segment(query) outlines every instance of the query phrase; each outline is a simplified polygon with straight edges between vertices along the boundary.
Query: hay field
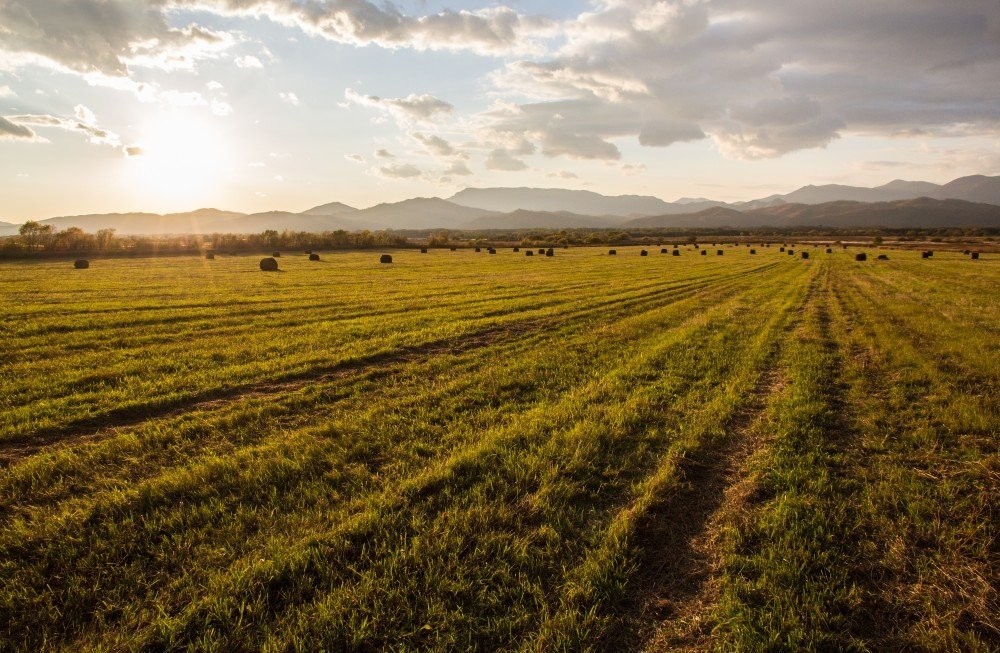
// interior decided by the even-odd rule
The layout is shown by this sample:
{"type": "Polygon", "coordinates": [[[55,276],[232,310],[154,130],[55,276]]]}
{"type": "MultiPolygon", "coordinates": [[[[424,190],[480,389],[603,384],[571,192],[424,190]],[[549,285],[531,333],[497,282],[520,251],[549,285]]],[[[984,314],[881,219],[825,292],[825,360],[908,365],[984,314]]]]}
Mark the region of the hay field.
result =
{"type": "Polygon", "coordinates": [[[392,251],[392,265],[379,265],[379,252],[323,253],[320,262],[286,251],[275,274],[258,270],[260,256],[94,260],[86,271],[62,261],[0,263],[0,651],[615,651],[630,650],[819,651],[994,651],[1000,649],[996,508],[1000,485],[1000,258],[890,251],[888,261],[854,262],[855,250],[810,249],[809,261],[772,246],[662,255],[656,246],[643,258],[636,247],[556,249],[554,258],[513,252],[392,251]]]}

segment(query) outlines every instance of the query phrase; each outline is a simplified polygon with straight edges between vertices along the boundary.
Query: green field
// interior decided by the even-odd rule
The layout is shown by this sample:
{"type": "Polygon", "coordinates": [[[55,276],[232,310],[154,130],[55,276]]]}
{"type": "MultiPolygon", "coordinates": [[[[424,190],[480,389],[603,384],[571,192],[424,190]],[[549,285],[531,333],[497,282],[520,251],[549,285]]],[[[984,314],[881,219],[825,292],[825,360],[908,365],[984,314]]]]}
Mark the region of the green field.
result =
{"type": "Polygon", "coordinates": [[[1000,469],[1000,258],[889,251],[890,261],[854,262],[854,251],[810,249],[810,261],[780,253],[776,244],[751,256],[745,247],[642,257],[634,247],[557,249],[553,258],[440,250],[392,252],[396,263],[380,266],[377,252],[325,253],[318,263],[291,252],[280,259],[282,273],[259,272],[258,257],[96,259],[83,271],[64,261],[0,263],[0,651],[613,651],[636,650],[801,651],[1000,651],[997,522],[1000,469]]]}

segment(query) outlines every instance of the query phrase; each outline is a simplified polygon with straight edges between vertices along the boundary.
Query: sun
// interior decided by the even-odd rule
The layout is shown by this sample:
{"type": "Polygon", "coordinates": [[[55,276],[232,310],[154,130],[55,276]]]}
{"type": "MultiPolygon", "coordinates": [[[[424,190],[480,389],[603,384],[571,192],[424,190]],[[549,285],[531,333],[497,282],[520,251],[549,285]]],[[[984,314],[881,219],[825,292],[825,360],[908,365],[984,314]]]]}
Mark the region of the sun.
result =
{"type": "Polygon", "coordinates": [[[228,150],[223,132],[199,118],[179,115],[164,115],[153,119],[143,126],[140,139],[136,145],[141,152],[129,157],[133,184],[140,193],[167,201],[168,204],[187,205],[209,195],[225,175],[229,162],[228,150]]]}

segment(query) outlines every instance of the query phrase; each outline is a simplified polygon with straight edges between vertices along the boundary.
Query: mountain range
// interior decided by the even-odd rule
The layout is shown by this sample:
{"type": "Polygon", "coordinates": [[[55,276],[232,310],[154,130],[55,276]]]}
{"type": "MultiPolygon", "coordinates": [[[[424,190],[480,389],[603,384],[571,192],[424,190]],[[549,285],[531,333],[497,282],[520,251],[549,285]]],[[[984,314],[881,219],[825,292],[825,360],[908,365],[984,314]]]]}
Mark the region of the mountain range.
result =
{"type": "MultiPolygon", "coordinates": [[[[335,201],[298,212],[277,211],[249,214],[212,209],[162,215],[151,213],[99,214],[56,217],[38,221],[59,230],[74,226],[89,232],[112,227],[120,234],[258,233],[267,229],[317,232],[339,230],[384,229],[407,230],[445,229],[466,230],[512,229],[721,227],[802,226],[924,228],[935,227],[1000,227],[1000,176],[973,175],[941,185],[928,182],[898,180],[873,188],[838,185],[804,186],[792,192],[745,202],[728,203],[702,198],[682,198],[670,203],[652,196],[607,196],[584,190],[527,188],[467,188],[449,198],[417,198],[360,209],[335,201]]],[[[16,234],[19,225],[0,221],[0,236],[16,234]]]]}

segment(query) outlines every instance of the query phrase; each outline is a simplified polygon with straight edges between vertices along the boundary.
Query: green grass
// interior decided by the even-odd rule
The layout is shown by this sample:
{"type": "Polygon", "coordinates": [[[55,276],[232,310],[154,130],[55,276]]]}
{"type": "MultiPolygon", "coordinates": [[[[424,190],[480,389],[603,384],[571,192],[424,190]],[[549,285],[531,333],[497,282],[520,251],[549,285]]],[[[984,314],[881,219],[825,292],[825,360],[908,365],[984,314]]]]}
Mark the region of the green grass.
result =
{"type": "Polygon", "coordinates": [[[756,489],[738,516],[721,505],[713,580],[720,590],[703,615],[718,650],[994,650],[998,646],[994,504],[997,496],[999,266],[948,255],[858,265],[848,251],[801,260],[770,249],[727,248],[725,256],[667,255],[582,248],[531,258],[509,252],[393,252],[394,265],[379,265],[377,252],[282,257],[280,274],[259,273],[256,258],[97,260],[84,272],[57,262],[0,264],[0,299],[7,318],[0,327],[0,632],[0,651],[620,650],[645,628],[619,616],[643,591],[648,534],[684,483],[689,463],[745,437],[748,410],[760,443],[739,472],[756,489]]]}

